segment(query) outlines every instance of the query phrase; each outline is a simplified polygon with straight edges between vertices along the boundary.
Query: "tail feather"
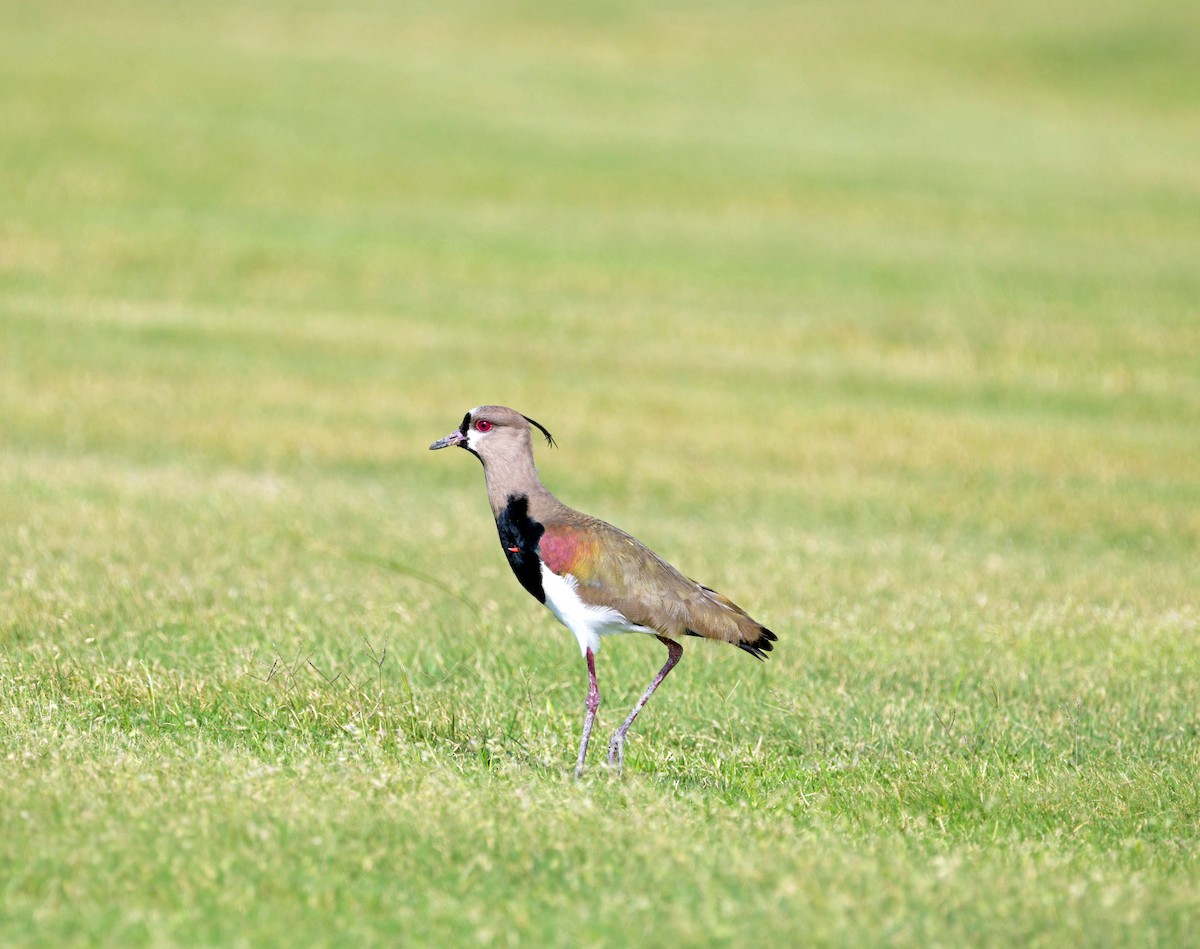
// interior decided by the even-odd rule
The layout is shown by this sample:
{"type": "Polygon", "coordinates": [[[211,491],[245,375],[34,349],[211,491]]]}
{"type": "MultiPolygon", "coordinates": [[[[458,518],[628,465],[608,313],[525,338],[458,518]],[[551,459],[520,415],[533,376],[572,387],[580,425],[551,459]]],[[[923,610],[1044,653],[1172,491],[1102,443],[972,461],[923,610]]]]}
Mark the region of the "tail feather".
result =
{"type": "Polygon", "coordinates": [[[738,647],[760,660],[765,661],[767,653],[773,649],[773,643],[777,641],[776,633],[765,627],[759,627],[759,637],[753,641],[747,640],[737,643],[738,647]]]}
{"type": "MultiPolygon", "coordinates": [[[[776,634],[750,617],[746,612],[726,596],[702,584],[698,585],[706,597],[736,615],[738,619],[735,627],[728,630],[729,635],[726,639],[760,660],[765,660],[777,639],[776,634]]],[[[688,635],[704,635],[688,629],[688,635]]]]}

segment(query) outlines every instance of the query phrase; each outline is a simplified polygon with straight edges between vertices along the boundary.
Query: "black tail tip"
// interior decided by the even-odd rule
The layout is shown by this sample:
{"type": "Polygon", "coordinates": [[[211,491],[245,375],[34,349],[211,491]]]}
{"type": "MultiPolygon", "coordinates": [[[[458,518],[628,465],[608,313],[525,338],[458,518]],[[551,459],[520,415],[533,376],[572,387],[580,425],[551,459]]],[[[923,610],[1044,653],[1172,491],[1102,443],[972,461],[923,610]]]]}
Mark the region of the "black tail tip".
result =
{"type": "Polygon", "coordinates": [[[760,627],[759,636],[755,641],[746,641],[738,644],[739,647],[761,661],[765,661],[768,653],[772,651],[773,645],[778,639],[775,633],[766,627],[760,627]]]}

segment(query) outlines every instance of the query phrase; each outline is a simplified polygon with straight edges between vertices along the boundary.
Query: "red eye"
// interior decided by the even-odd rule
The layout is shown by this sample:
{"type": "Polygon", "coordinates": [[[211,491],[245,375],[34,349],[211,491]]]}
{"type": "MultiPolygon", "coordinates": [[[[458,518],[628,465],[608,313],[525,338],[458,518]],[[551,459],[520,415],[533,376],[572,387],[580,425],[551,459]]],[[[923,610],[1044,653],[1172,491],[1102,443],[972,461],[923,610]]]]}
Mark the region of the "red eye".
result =
{"type": "Polygon", "coordinates": [[[492,422],[486,419],[480,419],[476,421],[474,426],[476,430],[482,433],[485,433],[491,430],[493,426],[492,422]]]}

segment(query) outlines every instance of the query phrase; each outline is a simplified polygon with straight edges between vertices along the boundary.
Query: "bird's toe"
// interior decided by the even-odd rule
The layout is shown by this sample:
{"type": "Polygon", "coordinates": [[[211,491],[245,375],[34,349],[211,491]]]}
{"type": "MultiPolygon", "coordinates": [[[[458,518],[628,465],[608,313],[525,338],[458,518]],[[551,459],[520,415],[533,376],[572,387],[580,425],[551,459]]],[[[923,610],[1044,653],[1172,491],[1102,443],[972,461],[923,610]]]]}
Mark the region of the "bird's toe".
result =
{"type": "Polygon", "coordinates": [[[624,735],[616,734],[612,739],[609,746],[607,760],[608,767],[617,766],[619,773],[623,773],[624,751],[624,735]]]}

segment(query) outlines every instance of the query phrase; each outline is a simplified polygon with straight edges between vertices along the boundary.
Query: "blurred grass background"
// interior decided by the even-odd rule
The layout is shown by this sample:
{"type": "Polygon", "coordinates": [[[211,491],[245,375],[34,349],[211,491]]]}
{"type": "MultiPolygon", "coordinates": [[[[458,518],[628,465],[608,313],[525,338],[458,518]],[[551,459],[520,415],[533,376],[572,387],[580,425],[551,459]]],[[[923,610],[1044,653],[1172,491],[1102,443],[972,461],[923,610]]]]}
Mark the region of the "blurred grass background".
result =
{"type": "MultiPolygon", "coordinates": [[[[1197,918],[1197,550],[1200,520],[1200,15],[1192,2],[1006,3],[590,3],[51,2],[0,7],[0,591],[1,939],[6,945],[207,945],[451,943],[865,943],[1194,944],[1197,918]],[[510,403],[548,426],[562,447],[538,452],[544,480],[567,502],[616,522],[774,627],[782,640],[767,666],[697,643],[638,726],[623,783],[599,769],[579,788],[568,781],[586,682],[571,639],[507,575],[474,460],[426,452],[473,404],[510,403]]],[[[617,725],[662,659],[656,644],[622,640],[601,655],[604,727],[617,725]]]]}

